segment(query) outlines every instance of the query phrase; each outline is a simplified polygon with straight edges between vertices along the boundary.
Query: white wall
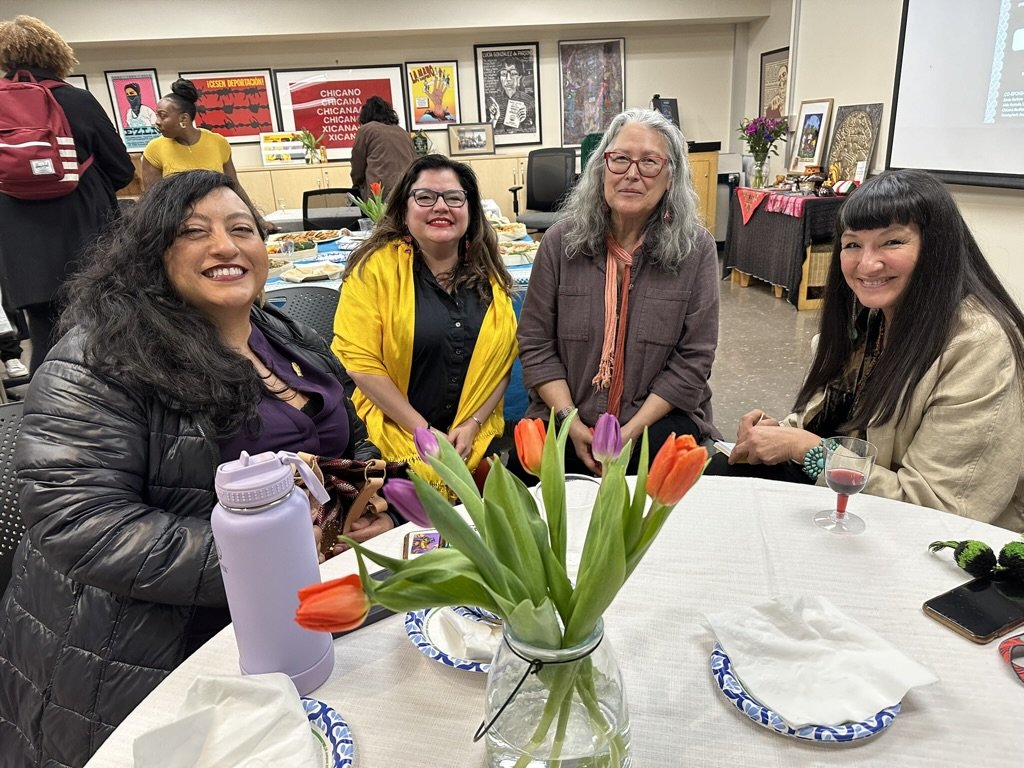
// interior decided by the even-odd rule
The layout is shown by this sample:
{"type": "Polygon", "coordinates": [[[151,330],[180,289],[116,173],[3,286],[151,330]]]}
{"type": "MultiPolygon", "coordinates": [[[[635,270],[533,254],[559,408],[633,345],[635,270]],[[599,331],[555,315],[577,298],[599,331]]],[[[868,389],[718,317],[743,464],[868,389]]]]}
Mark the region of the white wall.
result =
{"type": "MultiPolygon", "coordinates": [[[[855,3],[830,0],[793,0],[798,9],[799,39],[794,81],[796,110],[801,100],[832,97],[836,106],[883,102],[883,117],[873,168],[884,169],[903,3],[892,0],[859,0],[855,3]]],[[[1024,303],[1024,272],[1019,259],[1021,238],[1024,233],[1024,191],[950,185],[951,190],[987,258],[1019,303],[1024,303]]]]}

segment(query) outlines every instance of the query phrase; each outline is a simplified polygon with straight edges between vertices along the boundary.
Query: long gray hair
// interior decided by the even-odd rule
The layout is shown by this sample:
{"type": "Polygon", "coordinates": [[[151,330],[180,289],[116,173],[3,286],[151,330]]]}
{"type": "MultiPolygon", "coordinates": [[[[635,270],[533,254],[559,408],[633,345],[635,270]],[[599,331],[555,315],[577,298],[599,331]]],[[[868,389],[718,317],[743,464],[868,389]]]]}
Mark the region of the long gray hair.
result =
{"type": "Polygon", "coordinates": [[[648,219],[646,240],[652,262],[674,272],[694,248],[703,225],[699,217],[697,196],[692,186],[685,141],[680,130],[659,113],[648,109],[633,108],[622,112],[613,119],[562,210],[562,217],[571,222],[564,238],[567,255],[571,258],[581,254],[591,257],[606,254],[605,238],[610,229],[611,213],[604,196],[604,181],[606,170],[603,154],[613,143],[621,129],[628,124],[637,124],[655,131],[664,137],[668,150],[669,162],[667,171],[671,174],[672,184],[648,219]]]}

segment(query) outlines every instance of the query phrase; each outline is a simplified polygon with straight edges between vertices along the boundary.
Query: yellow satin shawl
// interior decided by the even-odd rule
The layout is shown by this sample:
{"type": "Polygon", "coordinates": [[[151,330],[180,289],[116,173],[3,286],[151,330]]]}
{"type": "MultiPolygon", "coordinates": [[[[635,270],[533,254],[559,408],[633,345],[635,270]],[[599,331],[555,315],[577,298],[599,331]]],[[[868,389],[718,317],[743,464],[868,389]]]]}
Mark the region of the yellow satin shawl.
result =
{"type": "MultiPolygon", "coordinates": [[[[415,328],[415,293],[412,246],[396,239],[374,253],[344,282],[335,319],[332,349],[348,371],[389,376],[402,394],[408,396],[415,328]]],[[[510,297],[503,286],[491,279],[493,299],[485,313],[463,385],[454,424],[463,424],[478,410],[510,371],[517,354],[516,321],[510,297]]],[[[389,418],[357,388],[352,398],[358,414],[365,421],[370,440],[380,448],[385,459],[392,461],[407,461],[418,474],[439,489],[445,490],[444,484],[432,469],[419,459],[411,435],[389,418]]],[[[504,431],[503,398],[477,432],[467,464],[471,471],[478,466],[492,440],[504,431]]]]}

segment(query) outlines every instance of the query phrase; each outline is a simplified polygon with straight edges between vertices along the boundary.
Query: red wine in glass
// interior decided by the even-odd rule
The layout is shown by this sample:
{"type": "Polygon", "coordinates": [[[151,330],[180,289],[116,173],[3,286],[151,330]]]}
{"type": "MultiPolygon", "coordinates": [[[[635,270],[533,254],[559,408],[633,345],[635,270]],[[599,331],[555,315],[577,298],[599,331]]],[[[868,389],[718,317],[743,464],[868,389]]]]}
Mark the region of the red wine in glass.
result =
{"type": "Polygon", "coordinates": [[[835,509],[816,512],[813,520],[816,525],[836,534],[859,534],[865,530],[867,524],[859,517],[846,511],[849,497],[859,492],[865,487],[877,453],[875,446],[861,439],[848,437],[833,437],[823,441],[825,464],[824,470],[826,483],[837,495],[835,509]]]}

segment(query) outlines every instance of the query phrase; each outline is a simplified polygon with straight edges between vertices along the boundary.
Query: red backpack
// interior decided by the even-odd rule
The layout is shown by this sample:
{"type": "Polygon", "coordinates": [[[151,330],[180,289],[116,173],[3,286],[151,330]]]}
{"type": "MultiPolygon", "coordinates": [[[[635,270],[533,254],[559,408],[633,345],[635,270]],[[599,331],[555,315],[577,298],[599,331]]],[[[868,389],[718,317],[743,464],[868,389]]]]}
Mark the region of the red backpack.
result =
{"type": "Polygon", "coordinates": [[[65,113],[52,94],[52,89],[67,86],[63,81],[38,81],[29,71],[19,70],[11,81],[0,76],[0,193],[24,200],[42,200],[62,197],[76,190],[81,175],[92,164],[92,156],[79,166],[75,144],[65,113]]]}

